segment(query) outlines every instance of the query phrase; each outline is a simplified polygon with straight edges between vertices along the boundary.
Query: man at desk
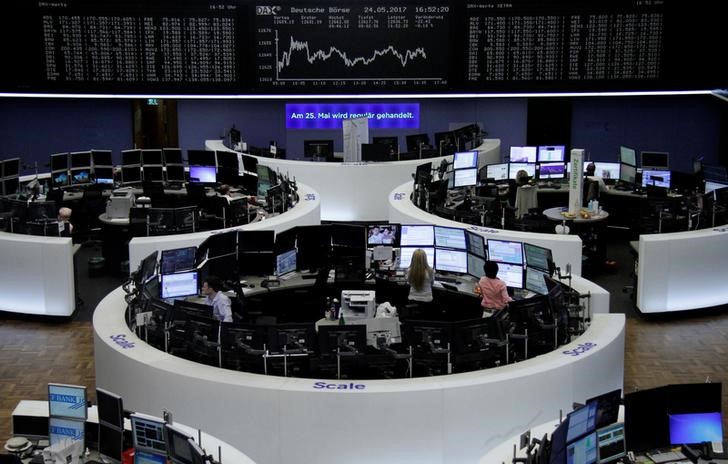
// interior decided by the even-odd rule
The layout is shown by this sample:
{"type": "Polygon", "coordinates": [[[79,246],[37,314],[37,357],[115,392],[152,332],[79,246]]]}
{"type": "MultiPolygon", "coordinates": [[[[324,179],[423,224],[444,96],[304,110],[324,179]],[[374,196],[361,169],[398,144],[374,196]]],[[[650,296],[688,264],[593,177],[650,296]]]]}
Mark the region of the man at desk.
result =
{"type": "Polygon", "coordinates": [[[207,304],[211,305],[213,309],[213,318],[219,321],[232,323],[233,319],[230,298],[222,292],[222,283],[218,277],[210,276],[204,280],[201,288],[201,292],[206,298],[207,304]]]}
{"type": "Polygon", "coordinates": [[[61,236],[70,236],[73,232],[73,226],[70,221],[71,216],[72,212],[71,208],[65,207],[61,207],[58,212],[57,219],[58,223],[63,226],[64,230],[62,232],[59,230],[61,236]]]}

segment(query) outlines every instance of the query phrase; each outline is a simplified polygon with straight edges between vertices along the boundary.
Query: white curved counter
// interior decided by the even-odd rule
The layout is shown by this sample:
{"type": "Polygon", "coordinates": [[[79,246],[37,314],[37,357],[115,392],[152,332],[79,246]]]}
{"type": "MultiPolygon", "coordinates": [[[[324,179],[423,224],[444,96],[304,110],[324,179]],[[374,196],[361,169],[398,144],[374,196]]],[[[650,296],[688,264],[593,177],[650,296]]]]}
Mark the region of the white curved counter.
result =
{"type": "MultiPolygon", "coordinates": [[[[388,214],[387,195],[393,188],[412,177],[417,165],[427,162],[432,162],[433,166],[438,166],[442,159],[451,159],[452,156],[402,161],[376,162],[352,164],[337,162],[318,162],[299,160],[291,160],[256,157],[260,163],[290,175],[312,187],[321,194],[321,216],[322,220],[341,221],[378,221],[385,220],[388,214]]],[[[479,167],[489,163],[500,162],[500,139],[486,139],[482,145],[476,148],[479,152],[479,167]]],[[[207,140],[204,145],[208,150],[231,151],[219,140],[207,140]]]]}
{"type": "Polygon", "coordinates": [[[644,313],[655,313],[688,310],[728,304],[728,291],[725,286],[728,281],[728,227],[724,227],[685,232],[641,235],[638,248],[637,287],[637,308],[644,313]]]}
{"type": "Polygon", "coordinates": [[[511,240],[525,242],[551,249],[556,266],[565,271],[567,263],[571,265],[571,272],[575,275],[581,275],[582,259],[582,241],[578,236],[514,231],[501,229],[496,229],[464,224],[443,218],[427,212],[417,207],[411,200],[411,196],[414,182],[410,181],[396,187],[389,195],[389,219],[390,223],[411,224],[431,224],[452,227],[464,227],[483,236],[487,239],[511,240]]]}
{"type": "Polygon", "coordinates": [[[410,379],[341,381],[276,377],[219,369],[174,357],[147,345],[128,329],[124,320],[124,292],[120,287],[103,299],[94,313],[96,384],[120,394],[129,408],[142,411],[168,408],[182,422],[193,423],[244,452],[258,463],[408,463],[474,462],[507,438],[552,418],[555,410],[569,408],[571,403],[623,386],[625,318],[620,314],[596,314],[588,330],[580,337],[557,351],[515,364],[486,370],[445,376],[410,379]]]}
{"type": "Polygon", "coordinates": [[[51,316],[71,316],[75,309],[74,250],[71,238],[37,236],[0,232],[0,255],[2,259],[0,267],[0,311],[51,316]]]}
{"type": "Polygon", "coordinates": [[[299,202],[286,212],[275,216],[269,217],[261,221],[235,227],[194,233],[145,237],[135,237],[129,243],[129,266],[130,272],[135,271],[141,261],[155,250],[159,251],[192,246],[197,246],[212,234],[234,230],[272,230],[278,233],[297,226],[318,225],[321,221],[321,199],[319,193],[308,186],[298,182],[298,188],[299,202]]]}

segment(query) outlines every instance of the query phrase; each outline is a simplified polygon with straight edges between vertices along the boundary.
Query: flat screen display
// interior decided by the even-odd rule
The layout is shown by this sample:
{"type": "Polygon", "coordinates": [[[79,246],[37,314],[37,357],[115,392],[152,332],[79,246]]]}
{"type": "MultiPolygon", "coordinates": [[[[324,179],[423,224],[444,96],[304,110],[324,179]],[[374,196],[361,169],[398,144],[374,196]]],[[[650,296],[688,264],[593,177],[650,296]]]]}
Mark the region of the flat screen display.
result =
{"type": "Polygon", "coordinates": [[[122,166],[133,165],[141,165],[141,150],[125,150],[121,152],[122,158],[122,166]]]}
{"type": "Polygon", "coordinates": [[[102,389],[96,388],[98,418],[99,422],[103,423],[123,429],[123,401],[120,396],[102,389]]]}
{"type": "Polygon", "coordinates": [[[669,168],[669,153],[665,152],[661,152],[643,151],[641,154],[641,167],[644,169],[648,169],[665,170],[669,168]]]}
{"type": "Polygon", "coordinates": [[[179,165],[183,164],[182,150],[178,148],[163,148],[164,164],[170,164],[179,165]]]}
{"type": "Polygon", "coordinates": [[[185,182],[185,171],[184,166],[180,165],[168,165],[165,167],[167,180],[169,182],[175,182],[180,183],[185,182]]]}
{"type": "Polygon", "coordinates": [[[66,439],[70,439],[73,441],[84,441],[85,437],[85,422],[82,420],[74,420],[55,417],[49,417],[48,421],[49,427],[48,433],[50,444],[53,445],[58,443],[66,439]]]}
{"type": "Polygon", "coordinates": [[[508,180],[509,167],[508,163],[500,163],[498,164],[491,164],[486,166],[486,177],[491,178],[497,181],[508,180]]]}
{"type": "Polygon", "coordinates": [[[523,244],[520,242],[507,241],[488,239],[487,242],[489,259],[496,262],[523,265],[523,244]]]}
{"type": "Polygon", "coordinates": [[[428,265],[434,268],[435,258],[435,249],[431,247],[400,247],[400,255],[398,268],[405,269],[409,267],[411,262],[412,256],[415,250],[419,248],[423,249],[426,253],[428,265]]]}
{"type": "Polygon", "coordinates": [[[134,458],[134,464],[167,464],[167,460],[166,455],[159,455],[141,451],[135,449],[134,458]]]}
{"type": "Polygon", "coordinates": [[[173,426],[166,424],[165,427],[165,434],[167,439],[168,451],[168,455],[171,461],[176,464],[194,464],[192,460],[192,452],[189,441],[191,437],[185,433],[173,426]]]}
{"type": "Polygon", "coordinates": [[[539,166],[539,179],[563,179],[565,176],[565,166],[563,162],[542,162],[539,166]]]}
{"type": "Polygon", "coordinates": [[[122,183],[137,183],[141,182],[141,167],[139,166],[130,167],[126,166],[122,166],[122,183]]]}
{"type": "Polygon", "coordinates": [[[550,271],[550,262],[552,262],[552,254],[550,249],[545,248],[527,243],[523,243],[523,248],[527,266],[536,268],[545,271],[550,271]]]}
{"type": "Polygon", "coordinates": [[[563,163],[565,160],[565,146],[561,145],[562,146],[539,146],[537,154],[537,162],[554,162],[558,161],[563,163]]]}
{"type": "Polygon", "coordinates": [[[466,230],[467,244],[467,251],[470,253],[482,258],[486,258],[485,243],[484,237],[480,235],[466,230]]]}
{"type": "Polygon", "coordinates": [[[627,164],[632,166],[636,166],[636,152],[634,149],[623,146],[620,146],[620,154],[619,159],[621,163],[627,164]]]}
{"type": "Polygon", "coordinates": [[[567,445],[566,452],[566,464],[597,464],[597,447],[596,432],[594,432],[573,443],[567,445]]]}
{"type": "Polygon", "coordinates": [[[160,274],[170,274],[190,270],[195,268],[195,258],[197,250],[197,247],[193,246],[192,247],[188,247],[166,250],[162,250],[160,260],[160,274]]]}
{"type": "Polygon", "coordinates": [[[521,170],[525,170],[528,176],[533,178],[535,176],[536,168],[536,163],[515,163],[511,162],[509,165],[509,178],[515,180],[517,177],[517,173],[521,170]]]}
{"type": "Polygon", "coordinates": [[[520,265],[516,265],[504,263],[498,263],[499,270],[498,271],[497,277],[505,282],[508,287],[520,289],[524,287],[524,276],[523,267],[520,265]]]}
{"type": "Polygon", "coordinates": [[[194,271],[172,274],[162,274],[161,277],[160,287],[161,291],[161,299],[174,298],[194,295],[198,295],[198,275],[196,270],[194,271]]]}
{"type": "Polygon", "coordinates": [[[477,168],[478,164],[478,151],[468,151],[466,152],[455,152],[453,160],[453,169],[477,168]]]}
{"type": "Polygon", "coordinates": [[[99,438],[98,450],[100,455],[103,456],[102,461],[110,463],[119,464],[122,462],[123,440],[123,430],[115,427],[108,426],[105,424],[99,424],[99,438]]]}
{"type": "Polygon", "coordinates": [[[706,181],[705,184],[705,193],[709,193],[715,190],[728,187],[728,183],[722,183],[714,181],[706,181]]]}
{"type": "Polygon", "coordinates": [[[60,417],[85,420],[87,417],[87,402],[86,387],[82,386],[48,383],[48,394],[49,416],[54,417],[60,417]]]}
{"type": "Polygon", "coordinates": [[[212,167],[216,166],[216,157],[214,151],[202,150],[187,150],[188,160],[188,166],[205,166],[212,167]]]}
{"type": "Polygon", "coordinates": [[[94,180],[96,184],[104,184],[109,185],[114,183],[113,174],[113,168],[109,167],[94,167],[94,180]]]}
{"type": "Polygon", "coordinates": [[[297,250],[293,249],[277,255],[276,258],[276,272],[278,276],[280,276],[296,271],[297,265],[296,255],[296,251],[297,250]]]}
{"type": "Polygon", "coordinates": [[[191,183],[216,183],[216,168],[213,166],[193,166],[192,164],[189,168],[189,179],[191,183]]]}
{"type": "Polygon", "coordinates": [[[460,169],[454,171],[454,181],[453,186],[457,188],[458,187],[466,187],[473,186],[477,185],[477,177],[478,172],[477,168],[470,168],[468,169],[460,169]]]}
{"type": "Polygon", "coordinates": [[[528,290],[540,295],[544,295],[548,294],[548,288],[545,279],[546,273],[540,270],[531,267],[527,267],[525,271],[525,288],[528,290]]]}
{"type": "Polygon", "coordinates": [[[167,456],[167,449],[164,431],[164,420],[138,413],[133,413],[131,417],[133,445],[135,450],[167,456]]]}
{"type": "Polygon", "coordinates": [[[670,444],[674,445],[687,444],[695,444],[705,442],[723,441],[722,419],[720,412],[706,413],[670,414],[669,419],[670,444]]]}
{"type": "Polygon", "coordinates": [[[54,172],[51,174],[52,178],[52,184],[57,187],[69,185],[70,181],[70,178],[67,171],[63,171],[59,172],[54,172]]]}
{"type": "Polygon", "coordinates": [[[461,273],[466,274],[468,269],[467,262],[467,253],[464,251],[436,248],[435,251],[435,269],[439,271],[461,273]]]}
{"type": "MultiPolygon", "coordinates": [[[[601,177],[605,179],[618,179],[620,171],[620,163],[602,162],[594,162],[595,168],[594,175],[601,177]]],[[[586,170],[586,164],[585,167],[586,170]]]]}
{"type": "Polygon", "coordinates": [[[626,455],[624,427],[624,423],[616,423],[597,430],[598,456],[598,464],[608,464],[626,455]]]}
{"type": "Polygon", "coordinates": [[[401,247],[412,246],[430,247],[434,246],[434,230],[432,225],[402,225],[402,230],[400,240],[401,247]]]}
{"type": "Polygon", "coordinates": [[[626,183],[631,184],[635,183],[636,174],[636,170],[635,166],[623,163],[620,163],[620,171],[619,180],[626,183]]]}
{"type": "Polygon", "coordinates": [[[509,161],[512,163],[536,163],[537,159],[537,146],[510,146],[510,154],[509,161]]]}
{"type": "Polygon", "coordinates": [[[460,250],[466,250],[465,229],[438,226],[434,226],[435,244],[436,247],[441,247],[452,248],[460,250]]]}
{"type": "Polygon", "coordinates": [[[669,189],[671,186],[671,171],[667,170],[643,170],[642,175],[642,187],[653,186],[667,188],[669,189]]]}
{"type": "Polygon", "coordinates": [[[90,174],[90,168],[80,168],[76,169],[71,169],[70,173],[71,177],[71,185],[85,184],[90,183],[91,179],[90,174]]]}
{"type": "Polygon", "coordinates": [[[595,429],[597,408],[595,403],[592,403],[578,409],[569,413],[569,427],[567,431],[566,441],[570,442],[586,434],[593,432],[595,429]]]}
{"type": "Polygon", "coordinates": [[[469,253],[467,256],[467,273],[476,278],[481,278],[484,274],[485,259],[475,255],[469,253]]]}
{"type": "Polygon", "coordinates": [[[50,155],[51,171],[68,170],[68,153],[59,153],[50,155]]]}
{"type": "Polygon", "coordinates": [[[147,165],[162,165],[162,150],[153,150],[155,149],[146,150],[146,149],[142,151],[142,164],[146,166],[147,165]]]}
{"type": "Polygon", "coordinates": [[[82,168],[91,166],[91,151],[85,152],[74,152],[70,153],[70,164],[71,168],[82,168]]]}
{"type": "Polygon", "coordinates": [[[399,243],[398,238],[399,228],[398,224],[371,224],[367,226],[367,244],[372,246],[377,245],[395,245],[399,243]]]}
{"type": "Polygon", "coordinates": [[[94,166],[113,166],[112,158],[112,154],[111,150],[92,150],[91,154],[92,156],[92,162],[94,166]]]}

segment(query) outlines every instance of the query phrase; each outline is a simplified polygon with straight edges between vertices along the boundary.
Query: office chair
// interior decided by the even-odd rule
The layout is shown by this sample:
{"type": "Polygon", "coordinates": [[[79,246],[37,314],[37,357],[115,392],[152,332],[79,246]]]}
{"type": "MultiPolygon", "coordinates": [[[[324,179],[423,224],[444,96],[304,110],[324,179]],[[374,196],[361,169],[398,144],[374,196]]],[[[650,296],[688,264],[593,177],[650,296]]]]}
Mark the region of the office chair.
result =
{"type": "Polygon", "coordinates": [[[516,219],[522,219],[531,209],[538,208],[537,189],[536,185],[522,185],[517,187],[515,197],[516,219]]]}

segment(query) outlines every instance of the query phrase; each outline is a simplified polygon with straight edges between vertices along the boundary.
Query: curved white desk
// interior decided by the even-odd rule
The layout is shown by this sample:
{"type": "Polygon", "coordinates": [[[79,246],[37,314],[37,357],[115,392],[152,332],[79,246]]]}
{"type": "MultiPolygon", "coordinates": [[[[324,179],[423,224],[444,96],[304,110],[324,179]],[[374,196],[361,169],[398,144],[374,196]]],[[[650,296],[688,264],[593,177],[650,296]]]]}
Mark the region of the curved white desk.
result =
{"type": "Polygon", "coordinates": [[[0,232],[0,254],[2,265],[0,265],[0,311],[51,316],[71,316],[75,309],[74,250],[71,238],[55,237],[46,237],[0,232]]]}
{"type": "MultiPolygon", "coordinates": [[[[342,221],[377,221],[386,220],[388,212],[387,196],[394,187],[412,178],[417,165],[431,161],[433,166],[438,166],[443,158],[451,160],[452,156],[403,161],[377,162],[352,164],[337,162],[316,162],[300,160],[291,160],[256,157],[259,162],[283,173],[287,173],[310,186],[321,194],[321,218],[325,220],[342,221]]],[[[479,167],[489,163],[500,162],[500,139],[486,139],[479,148],[479,167]]],[[[219,140],[207,140],[204,145],[208,150],[231,151],[219,140]]]]}
{"type": "Polygon", "coordinates": [[[299,202],[283,214],[269,217],[259,221],[236,227],[194,233],[146,237],[135,237],[129,243],[129,268],[131,272],[135,271],[142,260],[155,250],[159,251],[192,246],[197,246],[212,234],[235,230],[273,230],[277,233],[299,226],[320,224],[321,218],[320,206],[321,202],[319,193],[307,186],[298,182],[298,188],[299,202]]]}
{"type": "Polygon", "coordinates": [[[578,339],[554,352],[519,363],[476,372],[417,379],[341,381],[274,377],[220,369],[177,358],[148,346],[129,330],[124,321],[124,292],[120,287],[101,301],[94,314],[96,385],[121,395],[129,408],[142,411],[171,410],[180,421],[195,424],[239,449],[259,463],[371,463],[419,463],[474,462],[505,439],[550,419],[559,408],[566,410],[573,403],[623,386],[625,318],[620,314],[596,314],[588,330],[578,339]]]}
{"type": "Polygon", "coordinates": [[[685,232],[641,235],[638,244],[637,290],[637,308],[644,313],[670,312],[710,307],[728,303],[728,291],[725,286],[728,281],[728,227],[722,227],[685,232]]]}
{"type": "Polygon", "coordinates": [[[567,263],[571,265],[571,272],[575,275],[581,275],[582,253],[582,241],[577,235],[565,235],[524,232],[500,229],[496,229],[464,224],[436,216],[418,208],[411,200],[411,196],[414,182],[410,181],[395,188],[389,195],[389,219],[390,223],[411,224],[431,224],[452,227],[464,227],[487,238],[525,242],[551,249],[556,266],[565,271],[567,263]]]}

